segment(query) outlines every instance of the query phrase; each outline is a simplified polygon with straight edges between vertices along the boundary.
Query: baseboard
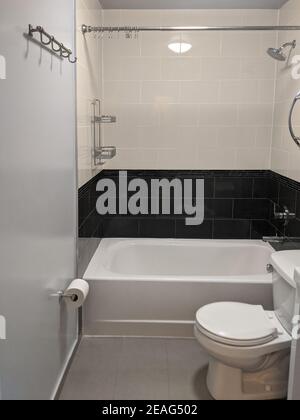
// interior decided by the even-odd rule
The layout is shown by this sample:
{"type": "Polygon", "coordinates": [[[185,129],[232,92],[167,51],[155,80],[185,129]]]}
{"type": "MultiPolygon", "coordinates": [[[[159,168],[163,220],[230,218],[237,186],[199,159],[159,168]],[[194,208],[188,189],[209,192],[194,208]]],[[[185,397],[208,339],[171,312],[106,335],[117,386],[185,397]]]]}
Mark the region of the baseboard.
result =
{"type": "Polygon", "coordinates": [[[147,321],[125,320],[127,321],[120,320],[116,321],[97,321],[84,327],[83,336],[112,337],[147,337],[151,338],[155,337],[176,338],[194,338],[194,322],[190,321],[166,321],[156,320],[147,321]]]}
{"type": "Polygon", "coordinates": [[[81,337],[80,335],[73,345],[70,351],[62,370],[61,374],[60,374],[53,392],[51,397],[50,400],[58,400],[60,396],[66,377],[68,373],[74,357],[81,341],[81,337]]]}

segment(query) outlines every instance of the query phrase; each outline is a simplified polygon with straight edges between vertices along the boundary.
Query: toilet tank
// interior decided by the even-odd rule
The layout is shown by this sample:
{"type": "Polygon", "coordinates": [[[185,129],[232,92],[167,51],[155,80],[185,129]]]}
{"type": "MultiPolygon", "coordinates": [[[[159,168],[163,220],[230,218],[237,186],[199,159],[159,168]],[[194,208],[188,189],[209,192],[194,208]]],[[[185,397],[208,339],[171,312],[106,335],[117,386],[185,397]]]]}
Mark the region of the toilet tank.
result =
{"type": "Polygon", "coordinates": [[[283,251],[272,254],[271,259],[274,270],[273,275],[273,291],[274,309],[277,317],[285,329],[292,335],[292,322],[295,312],[296,295],[297,293],[295,279],[295,269],[300,266],[300,251],[283,251]]]}

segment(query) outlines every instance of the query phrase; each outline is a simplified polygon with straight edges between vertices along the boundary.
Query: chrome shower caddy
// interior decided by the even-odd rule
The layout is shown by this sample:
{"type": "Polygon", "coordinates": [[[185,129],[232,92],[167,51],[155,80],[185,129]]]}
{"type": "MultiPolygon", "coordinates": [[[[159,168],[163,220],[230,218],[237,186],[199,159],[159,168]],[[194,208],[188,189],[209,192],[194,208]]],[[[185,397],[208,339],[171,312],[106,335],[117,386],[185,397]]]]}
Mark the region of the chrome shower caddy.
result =
{"type": "Polygon", "coordinates": [[[109,124],[116,123],[117,119],[115,116],[101,115],[101,102],[99,99],[95,99],[92,103],[93,111],[92,121],[93,131],[93,157],[95,166],[103,165],[109,160],[113,159],[117,155],[117,150],[115,146],[102,146],[102,135],[101,124],[109,124]],[[98,130],[96,129],[98,124],[98,130]]]}

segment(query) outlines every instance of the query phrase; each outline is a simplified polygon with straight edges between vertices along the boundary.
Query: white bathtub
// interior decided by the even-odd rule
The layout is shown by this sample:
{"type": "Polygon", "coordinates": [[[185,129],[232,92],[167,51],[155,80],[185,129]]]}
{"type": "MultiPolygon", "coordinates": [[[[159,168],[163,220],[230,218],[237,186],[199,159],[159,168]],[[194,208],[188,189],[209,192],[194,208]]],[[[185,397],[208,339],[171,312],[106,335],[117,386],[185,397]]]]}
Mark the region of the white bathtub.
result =
{"type": "Polygon", "coordinates": [[[260,241],[179,240],[151,239],[105,239],[100,244],[85,274],[84,278],[90,282],[91,291],[84,309],[84,335],[173,336],[192,337],[195,314],[200,307],[209,303],[219,301],[238,301],[253,304],[261,304],[267,309],[272,309],[272,276],[267,273],[266,267],[274,250],[268,245],[260,241]]]}

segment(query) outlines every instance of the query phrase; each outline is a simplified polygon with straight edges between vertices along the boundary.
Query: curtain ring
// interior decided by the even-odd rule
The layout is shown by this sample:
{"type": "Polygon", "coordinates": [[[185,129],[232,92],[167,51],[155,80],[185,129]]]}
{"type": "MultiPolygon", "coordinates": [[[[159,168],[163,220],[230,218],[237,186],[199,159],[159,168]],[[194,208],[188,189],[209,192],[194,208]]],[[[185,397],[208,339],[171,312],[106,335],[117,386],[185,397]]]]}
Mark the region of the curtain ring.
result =
{"type": "Polygon", "coordinates": [[[139,36],[138,27],[135,27],[135,39],[138,39],[139,36]]]}

